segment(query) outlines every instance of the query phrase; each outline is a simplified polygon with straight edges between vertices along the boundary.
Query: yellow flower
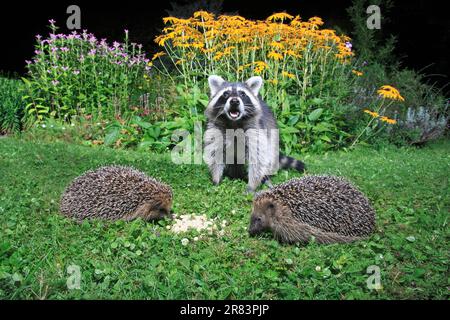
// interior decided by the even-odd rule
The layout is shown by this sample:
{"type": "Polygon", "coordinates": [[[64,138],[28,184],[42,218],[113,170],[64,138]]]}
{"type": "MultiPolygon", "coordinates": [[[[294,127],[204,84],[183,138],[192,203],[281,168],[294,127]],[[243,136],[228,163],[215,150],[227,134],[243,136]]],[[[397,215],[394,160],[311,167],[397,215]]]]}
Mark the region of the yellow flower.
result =
{"type": "Polygon", "coordinates": [[[295,77],[295,75],[291,73],[285,71],[281,71],[283,72],[281,73],[283,77],[288,77],[286,78],[294,79],[295,77]]]}
{"type": "Polygon", "coordinates": [[[194,15],[195,18],[201,18],[205,21],[213,20],[214,19],[214,15],[205,11],[201,10],[194,13],[194,15]]]}
{"type": "Polygon", "coordinates": [[[267,57],[270,58],[274,59],[274,60],[278,61],[283,59],[283,55],[274,51],[272,51],[268,53],[267,57]]]}
{"type": "Polygon", "coordinates": [[[286,19],[287,20],[291,20],[295,17],[284,12],[281,13],[277,13],[273,14],[266,19],[266,21],[275,21],[280,20],[282,21],[286,19]]]}
{"type": "Polygon", "coordinates": [[[404,101],[404,98],[401,96],[399,91],[395,88],[389,85],[383,85],[377,92],[381,97],[395,100],[404,101]]]}
{"type": "Polygon", "coordinates": [[[224,53],[222,52],[218,52],[214,55],[213,59],[216,61],[220,60],[224,55],[224,53]]]}
{"type": "Polygon", "coordinates": [[[378,116],[380,115],[376,112],[371,111],[367,109],[365,109],[364,112],[368,114],[374,118],[380,117],[378,116]]]}
{"type": "Polygon", "coordinates": [[[381,116],[380,119],[380,120],[389,124],[395,124],[398,122],[394,119],[391,119],[385,116],[381,116]]]}
{"type": "Polygon", "coordinates": [[[296,54],[294,50],[290,49],[289,49],[285,51],[284,50],[284,54],[285,54],[292,57],[299,59],[301,58],[301,55],[300,54],[296,54]]]}
{"type": "Polygon", "coordinates": [[[190,20],[188,19],[184,19],[173,17],[164,17],[163,20],[164,24],[170,23],[175,24],[186,24],[186,25],[190,23],[190,20]]]}
{"type": "Polygon", "coordinates": [[[352,73],[359,77],[363,75],[363,73],[359,71],[355,70],[352,70],[352,73]]]}
{"type": "Polygon", "coordinates": [[[309,19],[308,22],[312,24],[320,26],[324,24],[323,20],[319,17],[313,17],[309,19]]]}
{"type": "Polygon", "coordinates": [[[152,60],[153,61],[160,57],[165,55],[165,52],[161,52],[163,51],[159,52],[153,55],[152,60]]]}
{"type": "Polygon", "coordinates": [[[255,65],[254,72],[258,74],[261,74],[264,70],[268,68],[268,66],[266,62],[262,61],[255,61],[255,65]]]}
{"type": "Polygon", "coordinates": [[[271,46],[277,49],[283,49],[284,47],[284,45],[283,44],[279,42],[274,41],[272,42],[271,42],[270,46],[271,46]]]}

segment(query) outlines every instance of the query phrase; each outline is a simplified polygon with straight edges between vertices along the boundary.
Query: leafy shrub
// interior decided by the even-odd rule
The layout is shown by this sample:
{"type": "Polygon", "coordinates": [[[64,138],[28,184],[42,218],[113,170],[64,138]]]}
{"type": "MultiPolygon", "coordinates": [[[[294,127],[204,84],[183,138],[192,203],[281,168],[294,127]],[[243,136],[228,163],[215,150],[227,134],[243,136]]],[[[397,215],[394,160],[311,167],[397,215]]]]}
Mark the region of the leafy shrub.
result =
{"type": "Polygon", "coordinates": [[[323,22],[321,18],[315,17],[303,22],[299,16],[294,17],[286,13],[275,13],[263,21],[252,21],[239,16],[216,16],[204,11],[198,11],[189,19],[169,17],[163,19],[167,26],[155,40],[164,50],[153,55],[153,66],[163,74],[184,83],[185,87],[198,86],[206,92],[206,78],[211,74],[219,74],[231,81],[241,81],[256,74],[261,75],[266,81],[262,94],[275,113],[280,124],[282,142],[286,152],[312,150],[323,150],[342,143],[348,136],[345,131],[343,100],[349,93],[349,88],[355,77],[351,65],[353,53],[351,47],[350,39],[344,35],[337,35],[335,30],[321,28],[323,22]]]}
{"type": "Polygon", "coordinates": [[[23,85],[21,81],[14,79],[9,79],[4,77],[0,77],[0,133],[9,133],[21,130],[22,125],[22,121],[24,109],[21,97],[22,97],[23,85]]]}
{"type": "Polygon", "coordinates": [[[51,33],[44,39],[38,35],[34,59],[27,62],[28,72],[28,78],[24,79],[27,91],[25,98],[27,115],[38,121],[48,117],[53,117],[66,120],[76,114],[90,114],[100,118],[106,118],[126,113],[133,104],[137,103],[141,94],[145,93],[149,71],[148,60],[142,50],[142,46],[128,42],[128,31],[125,30],[125,38],[124,43],[114,42],[111,47],[104,39],[98,40],[94,35],[86,32],[79,33],[75,31],[70,34],[56,34],[57,28],[54,24],[54,20],[50,20],[51,33]]]}

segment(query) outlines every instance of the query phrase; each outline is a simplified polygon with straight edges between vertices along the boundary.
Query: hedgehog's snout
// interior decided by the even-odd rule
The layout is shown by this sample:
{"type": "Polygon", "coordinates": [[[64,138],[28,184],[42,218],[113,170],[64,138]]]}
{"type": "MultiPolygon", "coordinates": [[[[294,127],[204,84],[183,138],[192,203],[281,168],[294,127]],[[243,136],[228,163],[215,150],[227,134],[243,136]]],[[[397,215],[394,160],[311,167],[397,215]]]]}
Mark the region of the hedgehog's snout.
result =
{"type": "Polygon", "coordinates": [[[264,230],[263,225],[261,217],[254,215],[252,215],[250,223],[248,230],[250,236],[254,236],[258,234],[264,230]]]}

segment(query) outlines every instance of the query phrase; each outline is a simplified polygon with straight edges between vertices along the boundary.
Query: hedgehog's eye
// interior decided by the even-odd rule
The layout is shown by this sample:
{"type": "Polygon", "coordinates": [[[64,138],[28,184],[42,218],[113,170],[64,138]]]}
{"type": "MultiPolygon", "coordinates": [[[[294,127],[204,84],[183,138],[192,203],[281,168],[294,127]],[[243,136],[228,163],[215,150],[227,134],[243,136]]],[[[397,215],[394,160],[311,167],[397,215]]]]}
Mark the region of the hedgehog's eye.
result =
{"type": "Polygon", "coordinates": [[[223,93],[223,97],[225,98],[227,98],[231,95],[230,91],[226,91],[223,93]]]}
{"type": "Polygon", "coordinates": [[[275,207],[276,206],[272,203],[269,203],[268,208],[269,209],[274,209],[275,207]]]}

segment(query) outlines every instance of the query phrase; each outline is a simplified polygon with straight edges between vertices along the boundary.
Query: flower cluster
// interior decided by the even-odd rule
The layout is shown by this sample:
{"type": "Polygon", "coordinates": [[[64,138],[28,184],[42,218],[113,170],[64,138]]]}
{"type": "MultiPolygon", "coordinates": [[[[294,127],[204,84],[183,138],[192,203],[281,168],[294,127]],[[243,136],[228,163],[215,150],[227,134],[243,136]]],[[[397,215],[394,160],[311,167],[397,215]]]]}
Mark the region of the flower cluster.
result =
{"type": "Polygon", "coordinates": [[[32,61],[27,61],[27,66],[29,78],[28,86],[29,92],[29,114],[35,114],[37,119],[40,120],[47,115],[64,118],[74,114],[85,113],[110,112],[115,114],[120,113],[128,106],[130,97],[138,94],[135,90],[145,83],[144,77],[151,68],[147,65],[150,61],[145,55],[140,44],[128,43],[128,31],[125,30],[125,43],[114,42],[110,44],[106,39],[98,39],[92,34],[85,30],[81,32],[74,31],[69,34],[56,33],[57,28],[51,19],[51,31],[48,37],[36,36],[35,54],[32,61]]]}
{"type": "MultiPolygon", "coordinates": [[[[298,87],[311,85],[312,77],[316,74],[319,78],[321,73],[330,72],[330,76],[337,71],[336,64],[345,64],[350,61],[353,55],[350,39],[344,35],[337,35],[335,30],[320,28],[324,23],[320,17],[313,17],[307,20],[302,20],[299,15],[293,16],[286,13],[276,13],[261,21],[253,21],[237,15],[233,16],[223,15],[219,16],[203,11],[198,11],[191,17],[187,19],[168,17],[162,19],[166,25],[161,34],[154,41],[165,50],[166,56],[159,52],[153,56],[154,60],[163,58],[162,62],[168,63],[184,77],[191,81],[195,81],[198,76],[204,77],[215,72],[236,80],[242,80],[252,75],[260,75],[274,85],[284,83],[295,83],[298,87]]],[[[158,66],[163,71],[169,69],[164,66],[158,66]]]]}

